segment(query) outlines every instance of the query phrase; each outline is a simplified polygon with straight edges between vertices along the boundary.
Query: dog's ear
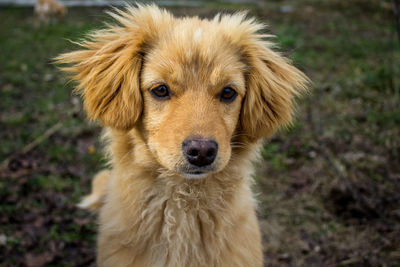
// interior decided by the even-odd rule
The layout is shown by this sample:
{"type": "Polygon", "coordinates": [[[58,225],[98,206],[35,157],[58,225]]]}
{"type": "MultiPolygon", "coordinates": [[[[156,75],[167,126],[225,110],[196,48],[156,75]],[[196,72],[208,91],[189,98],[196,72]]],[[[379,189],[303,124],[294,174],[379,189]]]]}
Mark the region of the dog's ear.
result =
{"type": "Polygon", "coordinates": [[[284,58],[269,48],[265,42],[259,41],[248,48],[246,59],[249,68],[246,77],[246,95],[243,101],[240,121],[242,130],[250,139],[255,140],[270,136],[277,129],[281,126],[285,126],[291,124],[294,105],[294,97],[305,91],[308,80],[304,74],[292,65],[284,58]]]}
{"type": "Polygon", "coordinates": [[[95,31],[89,34],[87,40],[76,43],[84,49],[60,55],[55,59],[58,63],[71,65],[61,69],[72,74],[71,79],[77,82],[76,91],[81,94],[84,100],[84,106],[90,119],[100,121],[103,125],[124,130],[131,128],[140,116],[143,104],[140,89],[140,74],[143,56],[147,45],[155,38],[157,34],[166,25],[170,24],[173,18],[169,13],[154,6],[138,6],[137,8],[129,7],[125,11],[117,10],[110,14],[120,25],[113,25],[107,24],[105,29],[95,31]]]}
{"type": "Polygon", "coordinates": [[[294,97],[306,91],[309,80],[302,72],[293,66],[288,60],[272,50],[273,45],[266,39],[272,36],[260,33],[264,29],[264,25],[256,23],[254,19],[246,19],[244,13],[240,13],[235,15],[221,18],[221,24],[231,29],[229,34],[232,41],[240,50],[247,68],[245,72],[246,86],[246,94],[243,100],[240,121],[240,132],[251,141],[255,141],[261,138],[270,136],[273,132],[281,126],[290,124],[292,117],[294,101],[294,97]]]}

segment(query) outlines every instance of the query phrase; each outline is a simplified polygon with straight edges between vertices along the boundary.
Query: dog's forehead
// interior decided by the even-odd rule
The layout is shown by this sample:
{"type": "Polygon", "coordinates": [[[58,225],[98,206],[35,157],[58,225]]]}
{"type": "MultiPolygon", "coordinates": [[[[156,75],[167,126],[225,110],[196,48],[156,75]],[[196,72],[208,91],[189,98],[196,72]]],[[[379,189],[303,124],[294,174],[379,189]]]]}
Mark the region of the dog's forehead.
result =
{"type": "Polygon", "coordinates": [[[212,86],[222,83],[234,83],[241,87],[243,80],[242,75],[245,69],[245,65],[241,60],[239,49],[232,44],[229,39],[217,26],[209,21],[194,18],[192,19],[182,19],[166,32],[161,33],[146,56],[145,63],[150,71],[147,75],[147,80],[163,78],[166,76],[175,83],[185,86],[184,82],[193,81],[204,81],[212,86]]]}
{"type": "Polygon", "coordinates": [[[182,63],[193,60],[200,56],[204,63],[215,61],[217,54],[227,54],[233,49],[234,45],[230,42],[228,37],[224,35],[218,24],[213,24],[209,21],[205,20],[199,20],[195,18],[189,19],[182,19],[165,30],[160,32],[153,46],[155,50],[164,53],[169,54],[174,60],[178,60],[182,63]]]}

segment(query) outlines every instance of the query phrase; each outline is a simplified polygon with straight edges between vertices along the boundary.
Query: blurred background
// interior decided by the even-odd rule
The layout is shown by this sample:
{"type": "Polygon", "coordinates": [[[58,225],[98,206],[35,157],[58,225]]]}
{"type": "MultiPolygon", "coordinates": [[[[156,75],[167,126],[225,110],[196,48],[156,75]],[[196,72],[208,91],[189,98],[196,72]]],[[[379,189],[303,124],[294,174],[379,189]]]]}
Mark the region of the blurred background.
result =
{"type": "MultiPolygon", "coordinates": [[[[254,188],[259,204],[258,214],[263,235],[265,266],[400,266],[400,94],[400,40],[395,0],[271,0],[267,1],[245,0],[220,1],[173,0],[155,2],[177,15],[197,15],[210,18],[219,12],[231,13],[240,10],[249,10],[249,14],[268,24],[280,51],[313,80],[312,94],[299,100],[296,123],[290,128],[279,131],[264,147],[261,161],[257,163],[254,188]]],[[[78,40],[92,29],[103,27],[103,22],[111,19],[103,12],[113,5],[121,5],[123,1],[91,0],[60,1],[64,6],[54,6],[54,12],[44,14],[33,0],[0,1],[0,266],[94,266],[96,222],[95,216],[74,207],[80,198],[89,191],[91,176],[104,166],[99,140],[100,128],[86,121],[79,98],[71,93],[73,86],[52,62],[52,57],[78,47],[68,40],[78,40]]]]}

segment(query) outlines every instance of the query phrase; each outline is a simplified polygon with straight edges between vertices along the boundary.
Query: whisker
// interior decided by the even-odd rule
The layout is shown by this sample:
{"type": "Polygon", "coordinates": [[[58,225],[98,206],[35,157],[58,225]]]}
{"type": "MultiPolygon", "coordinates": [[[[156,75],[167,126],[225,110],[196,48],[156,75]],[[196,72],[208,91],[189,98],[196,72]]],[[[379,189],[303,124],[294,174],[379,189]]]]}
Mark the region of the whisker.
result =
{"type": "Polygon", "coordinates": [[[232,135],[232,139],[236,137],[247,136],[245,137],[250,137],[250,135],[249,134],[241,133],[237,133],[232,135]]]}

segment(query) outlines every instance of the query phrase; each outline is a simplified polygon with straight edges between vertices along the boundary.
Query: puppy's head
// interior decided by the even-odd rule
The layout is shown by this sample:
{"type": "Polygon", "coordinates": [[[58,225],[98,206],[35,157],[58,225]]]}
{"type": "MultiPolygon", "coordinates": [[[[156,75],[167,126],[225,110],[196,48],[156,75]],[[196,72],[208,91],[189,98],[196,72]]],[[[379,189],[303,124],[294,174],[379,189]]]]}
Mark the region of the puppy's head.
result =
{"type": "Polygon", "coordinates": [[[241,14],[218,16],[211,20],[202,20],[198,18],[175,18],[167,12],[152,6],[140,6],[111,14],[121,26],[110,26],[104,30],[96,31],[89,36],[89,40],[79,44],[86,49],[61,55],[58,62],[74,64],[64,69],[74,74],[73,79],[78,81],[77,89],[82,95],[89,118],[100,121],[105,126],[128,131],[133,128],[139,128],[151,153],[164,168],[187,177],[199,178],[224,169],[231,157],[233,142],[240,142],[240,147],[270,135],[280,126],[291,122],[293,97],[306,89],[307,78],[278,54],[270,49],[270,43],[264,40],[266,36],[258,32],[264,27],[241,14]]]}

